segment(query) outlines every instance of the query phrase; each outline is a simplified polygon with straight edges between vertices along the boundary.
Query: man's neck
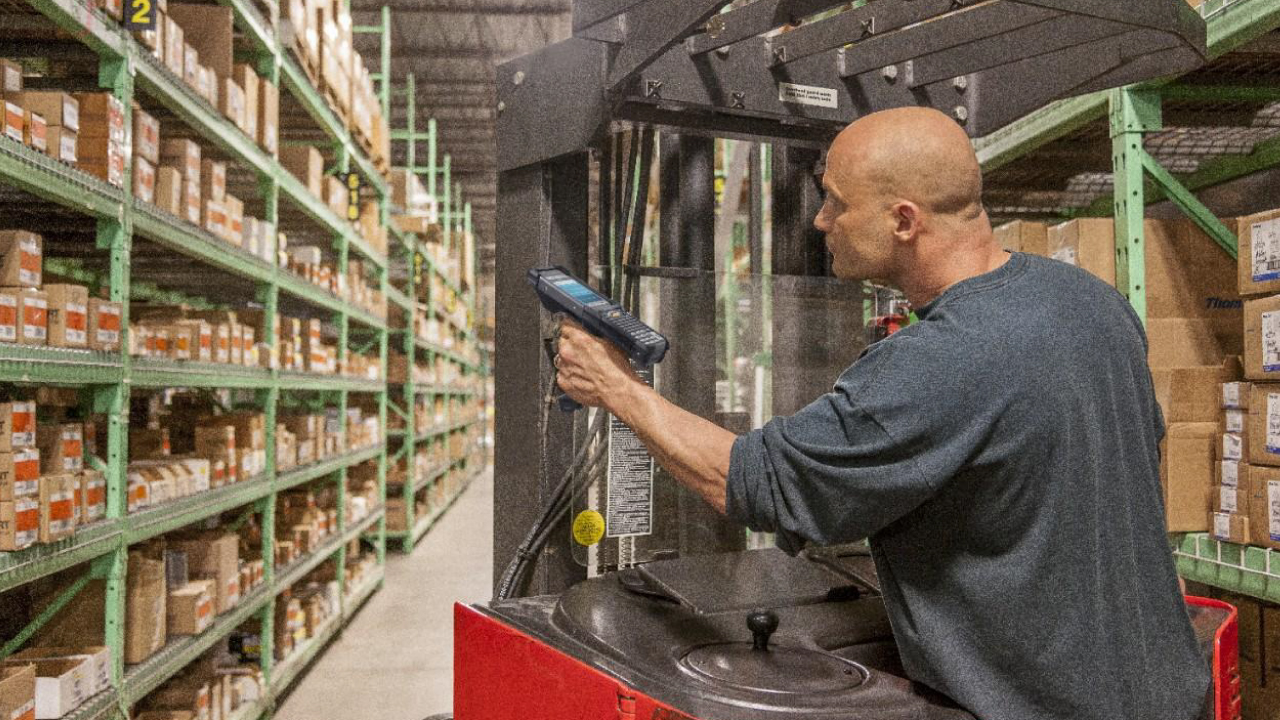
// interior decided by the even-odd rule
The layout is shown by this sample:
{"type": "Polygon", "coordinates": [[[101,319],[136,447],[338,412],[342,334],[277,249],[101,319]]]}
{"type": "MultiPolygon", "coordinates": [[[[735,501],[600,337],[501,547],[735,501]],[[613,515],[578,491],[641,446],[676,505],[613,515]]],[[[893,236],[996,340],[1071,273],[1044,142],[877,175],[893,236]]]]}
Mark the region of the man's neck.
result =
{"type": "Polygon", "coordinates": [[[932,263],[922,262],[912,269],[909,277],[900,278],[896,284],[906,295],[912,307],[921,308],[935,300],[951,287],[959,282],[991,272],[1004,265],[1011,256],[992,240],[973,250],[955,253],[944,258],[935,256],[932,263]]]}

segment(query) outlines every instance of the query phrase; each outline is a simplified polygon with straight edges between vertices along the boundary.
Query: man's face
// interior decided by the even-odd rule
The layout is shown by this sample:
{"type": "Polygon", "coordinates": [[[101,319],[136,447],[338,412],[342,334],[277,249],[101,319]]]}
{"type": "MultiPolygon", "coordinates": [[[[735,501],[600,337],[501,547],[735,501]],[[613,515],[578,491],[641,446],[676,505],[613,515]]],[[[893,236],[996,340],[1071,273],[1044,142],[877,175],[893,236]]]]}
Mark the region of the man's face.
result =
{"type": "Polygon", "coordinates": [[[814,227],[825,234],[827,247],[833,256],[833,273],[842,279],[886,281],[892,274],[893,227],[889,211],[880,206],[875,194],[870,192],[859,192],[855,182],[834,182],[838,179],[829,168],[823,179],[826,200],[814,222],[814,227]]]}

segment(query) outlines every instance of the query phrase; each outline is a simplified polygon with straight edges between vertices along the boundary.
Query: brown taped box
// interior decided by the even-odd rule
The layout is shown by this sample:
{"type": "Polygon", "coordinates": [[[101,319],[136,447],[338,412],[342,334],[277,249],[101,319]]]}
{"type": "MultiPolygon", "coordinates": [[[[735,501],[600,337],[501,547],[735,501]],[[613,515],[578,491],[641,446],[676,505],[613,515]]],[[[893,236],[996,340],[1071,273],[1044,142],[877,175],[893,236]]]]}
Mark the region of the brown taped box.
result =
{"type": "MultiPolygon", "coordinates": [[[[1214,445],[1218,440],[1217,423],[1175,423],[1169,425],[1161,447],[1160,477],[1165,496],[1166,518],[1169,532],[1204,532],[1209,530],[1209,519],[1214,479],[1214,445]]],[[[392,514],[388,505],[388,520],[392,514]]]]}
{"type": "Polygon", "coordinates": [[[49,150],[48,139],[48,123],[41,114],[25,110],[24,121],[24,136],[23,143],[42,153],[48,154],[49,150]]]}
{"type": "Polygon", "coordinates": [[[129,431],[129,457],[131,461],[143,459],[157,459],[169,456],[170,445],[168,432],[168,428],[136,428],[129,431]]]}
{"type": "Polygon", "coordinates": [[[18,290],[0,288],[0,342],[17,343],[18,319],[18,290]]]}
{"type": "Polygon", "coordinates": [[[23,288],[16,291],[18,301],[17,316],[18,321],[17,332],[19,344],[28,345],[46,345],[48,333],[48,300],[45,292],[27,288],[23,288]]]}
{"type": "Polygon", "coordinates": [[[25,128],[25,110],[19,105],[10,101],[1,101],[0,107],[3,117],[2,127],[0,133],[17,143],[24,143],[26,135],[25,128]]]}
{"type": "Polygon", "coordinates": [[[211,699],[210,681],[204,676],[195,677],[193,672],[169,681],[142,701],[149,712],[188,713],[186,717],[209,718],[211,699]]]}
{"type": "Polygon", "coordinates": [[[204,631],[211,624],[216,613],[214,608],[215,600],[213,583],[206,580],[194,580],[181,587],[171,589],[167,598],[166,617],[167,634],[171,636],[186,635],[197,635],[204,631]]]}
{"type": "Polygon", "coordinates": [[[250,64],[236,64],[233,69],[233,78],[243,91],[244,97],[243,122],[241,127],[248,136],[256,140],[258,136],[260,90],[259,89],[259,77],[250,64]]]}
{"type": "Polygon", "coordinates": [[[31,664],[13,664],[0,667],[0,717],[4,720],[35,720],[35,710],[36,668],[31,664]]]}
{"type": "Polygon", "coordinates": [[[204,199],[222,202],[225,197],[226,189],[226,163],[203,157],[201,164],[201,194],[204,199]]]}
{"type": "Polygon", "coordinates": [[[1280,293],[1280,242],[1280,210],[1270,210],[1252,215],[1236,218],[1233,223],[1238,239],[1238,260],[1237,267],[1238,289],[1242,295],[1256,295],[1280,293]]]}
{"type": "Polygon", "coordinates": [[[156,187],[154,203],[162,210],[181,217],[186,213],[183,203],[183,180],[181,172],[176,167],[161,166],[156,173],[156,187]]]}
{"type": "Polygon", "coordinates": [[[259,79],[259,86],[260,94],[258,106],[259,113],[258,124],[258,142],[268,154],[275,156],[278,150],[279,124],[279,94],[277,86],[264,79],[259,79]]]}
{"type": "Polygon", "coordinates": [[[95,470],[88,469],[79,473],[80,483],[81,511],[81,519],[84,524],[95,522],[105,516],[106,506],[106,480],[102,473],[95,470]]]}
{"type": "Polygon", "coordinates": [[[1155,394],[1166,423],[1193,422],[1211,422],[1216,420],[1221,413],[1222,397],[1222,384],[1242,378],[1242,371],[1238,358],[1231,357],[1221,365],[1197,367],[1152,368],[1152,376],[1155,394]]]}
{"type": "Polygon", "coordinates": [[[164,64],[179,78],[183,78],[185,74],[185,50],[186,46],[184,29],[171,17],[167,15],[163,17],[164,27],[163,35],[164,43],[164,64]]]}
{"type": "Polygon", "coordinates": [[[316,147],[308,145],[301,146],[286,146],[279,148],[279,158],[281,165],[305,185],[311,194],[318,198],[322,197],[323,189],[323,157],[316,147]]]}
{"type": "Polygon", "coordinates": [[[82,423],[39,424],[37,432],[37,443],[40,459],[41,473],[77,473],[83,470],[84,436],[82,423]]]}
{"type": "Polygon", "coordinates": [[[68,164],[76,164],[78,152],[78,140],[75,132],[64,128],[49,126],[47,130],[47,148],[46,152],[49,156],[68,164]]]}
{"type": "Polygon", "coordinates": [[[1246,301],[1244,305],[1244,363],[1245,377],[1251,380],[1259,380],[1280,379],[1280,295],[1246,301]]]}
{"type": "Polygon", "coordinates": [[[37,405],[31,401],[12,401],[0,404],[0,452],[10,452],[21,449],[37,447],[37,405]]]}
{"type": "Polygon", "coordinates": [[[121,327],[121,307],[120,303],[103,300],[99,298],[90,298],[89,305],[89,345],[91,349],[106,352],[116,351],[119,347],[121,327]]]}
{"type": "Polygon", "coordinates": [[[1007,250],[1044,256],[1048,255],[1047,231],[1049,227],[1044,223],[1025,221],[1014,221],[1000,226],[994,230],[996,240],[1007,250]]]}
{"type": "Polygon", "coordinates": [[[135,158],[141,157],[153,165],[160,162],[160,122],[151,115],[142,110],[134,104],[133,113],[133,151],[135,158]]]}
{"type": "Polygon", "coordinates": [[[28,497],[38,498],[40,489],[40,455],[38,449],[28,448],[0,454],[0,501],[11,502],[19,498],[28,497]]]}
{"type": "Polygon", "coordinates": [[[1280,466],[1280,437],[1268,438],[1268,423],[1272,417],[1280,419],[1280,383],[1259,383],[1251,383],[1246,423],[1248,438],[1249,462],[1254,465],[1280,466]]]}
{"type": "Polygon", "coordinates": [[[188,567],[192,575],[208,578],[214,582],[217,600],[216,611],[220,613],[230,610],[239,599],[239,539],[237,534],[220,534],[215,532],[197,535],[171,541],[170,548],[187,553],[188,567]]]}
{"type": "Polygon", "coordinates": [[[83,348],[88,346],[88,305],[89,295],[88,288],[82,285],[60,284],[47,284],[43,287],[48,299],[47,341],[50,346],[72,348],[83,348]]]}
{"type": "Polygon", "coordinates": [[[154,204],[156,196],[156,169],[151,162],[140,157],[135,157],[133,161],[133,182],[132,187],[134,196],[145,202],[154,204]]]}
{"type": "Polygon", "coordinates": [[[1217,513],[1234,513],[1250,517],[1250,496],[1249,488],[1236,485],[1217,485],[1213,488],[1212,497],[1212,512],[1217,513]]]}
{"type": "Polygon", "coordinates": [[[69,536],[75,531],[75,492],[79,482],[78,476],[71,473],[59,473],[40,477],[40,515],[39,542],[48,544],[69,536]]]}
{"type": "Polygon", "coordinates": [[[161,161],[163,165],[175,167],[183,174],[183,180],[199,182],[202,163],[200,146],[192,140],[184,139],[168,139],[161,142],[161,161]]]}
{"type": "Polygon", "coordinates": [[[186,179],[183,184],[183,205],[186,220],[191,223],[203,227],[204,205],[201,199],[201,194],[198,182],[186,179]]]}
{"type": "Polygon", "coordinates": [[[23,73],[22,66],[18,63],[12,60],[4,59],[0,61],[0,89],[4,94],[21,92],[23,88],[23,73]]]}
{"type": "Polygon", "coordinates": [[[11,551],[22,550],[35,544],[38,540],[40,513],[39,497],[23,497],[10,502],[0,500],[0,551],[11,551]]]}
{"type": "Polygon", "coordinates": [[[1211,524],[1210,533],[1213,538],[1220,541],[1243,545],[1250,542],[1249,516],[1233,513],[1211,513],[1211,524]]]}
{"type": "Polygon", "coordinates": [[[166,620],[167,612],[167,599],[164,564],[163,560],[138,552],[130,551],[127,573],[127,588],[124,661],[131,664],[142,662],[164,646],[167,636],[166,620]]]}
{"type": "Polygon", "coordinates": [[[233,17],[231,8],[214,5],[197,5],[169,2],[167,14],[187,32],[186,40],[197,50],[202,64],[212,70],[219,78],[230,77],[233,71],[233,56],[232,31],[233,17]]]}
{"type": "Polygon", "coordinates": [[[39,288],[42,282],[43,238],[38,234],[22,230],[0,231],[0,286],[39,288]]]}
{"type": "Polygon", "coordinates": [[[243,128],[245,112],[245,91],[231,76],[220,76],[218,81],[219,95],[218,110],[238,127],[243,128]]]}
{"type": "Polygon", "coordinates": [[[1168,318],[1147,320],[1147,333],[1149,345],[1148,360],[1151,368],[1160,368],[1219,365],[1228,357],[1240,355],[1245,352],[1246,341],[1242,336],[1240,323],[1198,318],[1168,318]]]}
{"type": "Polygon", "coordinates": [[[27,90],[10,98],[6,92],[6,97],[21,105],[27,111],[41,114],[50,128],[61,128],[71,132],[79,132],[79,104],[71,94],[58,91],[37,91],[27,90]]]}
{"type": "Polygon", "coordinates": [[[1280,549],[1280,468],[1256,466],[1247,466],[1247,471],[1243,471],[1246,466],[1241,465],[1240,485],[1247,491],[1251,531],[1251,543],[1257,545],[1274,549],[1280,549]]]}
{"type": "Polygon", "coordinates": [[[190,87],[198,92],[200,91],[202,67],[199,61],[199,55],[197,50],[186,41],[186,37],[184,34],[184,54],[183,81],[190,87]]]}

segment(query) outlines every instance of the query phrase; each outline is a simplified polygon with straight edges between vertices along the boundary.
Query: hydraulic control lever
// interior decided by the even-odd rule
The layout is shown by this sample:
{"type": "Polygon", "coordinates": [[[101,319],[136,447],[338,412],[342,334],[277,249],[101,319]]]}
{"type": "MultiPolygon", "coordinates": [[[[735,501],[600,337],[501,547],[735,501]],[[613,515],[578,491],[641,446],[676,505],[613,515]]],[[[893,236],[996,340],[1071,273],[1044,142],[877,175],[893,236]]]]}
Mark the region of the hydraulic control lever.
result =
{"type": "MultiPolygon", "coordinates": [[[[574,277],[561,266],[529,270],[527,279],[534,288],[542,306],[552,313],[564,313],[592,334],[610,341],[622,349],[635,365],[647,369],[662,361],[669,346],[667,338],[639,320],[619,305],[602,296],[574,277]]],[[[562,392],[557,399],[562,411],[571,412],[582,407],[562,392]]]]}

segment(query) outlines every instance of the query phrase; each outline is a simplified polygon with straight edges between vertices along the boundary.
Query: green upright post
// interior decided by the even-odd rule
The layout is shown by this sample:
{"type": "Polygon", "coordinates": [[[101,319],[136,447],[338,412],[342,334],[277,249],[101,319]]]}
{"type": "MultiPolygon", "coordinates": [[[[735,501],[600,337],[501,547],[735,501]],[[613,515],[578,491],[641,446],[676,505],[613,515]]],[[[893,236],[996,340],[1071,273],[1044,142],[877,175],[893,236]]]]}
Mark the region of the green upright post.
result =
{"type": "Polygon", "coordinates": [[[383,116],[387,121],[389,126],[391,116],[390,89],[392,81],[391,54],[391,7],[385,4],[382,8],[382,29],[380,43],[382,74],[380,86],[380,98],[383,116]]]}
{"type": "Polygon", "coordinates": [[[473,236],[472,211],[471,201],[464,204],[464,238],[470,238],[472,244],[470,261],[472,270],[472,275],[470,279],[469,296],[469,317],[474,316],[477,299],[477,293],[479,262],[479,245],[473,236]]]}
{"type": "Polygon", "coordinates": [[[1110,92],[1110,120],[1114,165],[1115,231],[1117,254],[1116,273],[1117,287],[1128,299],[1141,319],[1146,322],[1145,253],[1144,215],[1145,211],[1143,149],[1143,134],[1161,129],[1161,101],[1158,93],[1126,87],[1110,92]]]}
{"type": "Polygon", "coordinates": [[[442,204],[443,212],[442,218],[443,236],[443,245],[446,251],[451,247],[453,218],[452,206],[451,155],[446,153],[443,160],[442,174],[443,190],[444,195],[442,204]]]}

